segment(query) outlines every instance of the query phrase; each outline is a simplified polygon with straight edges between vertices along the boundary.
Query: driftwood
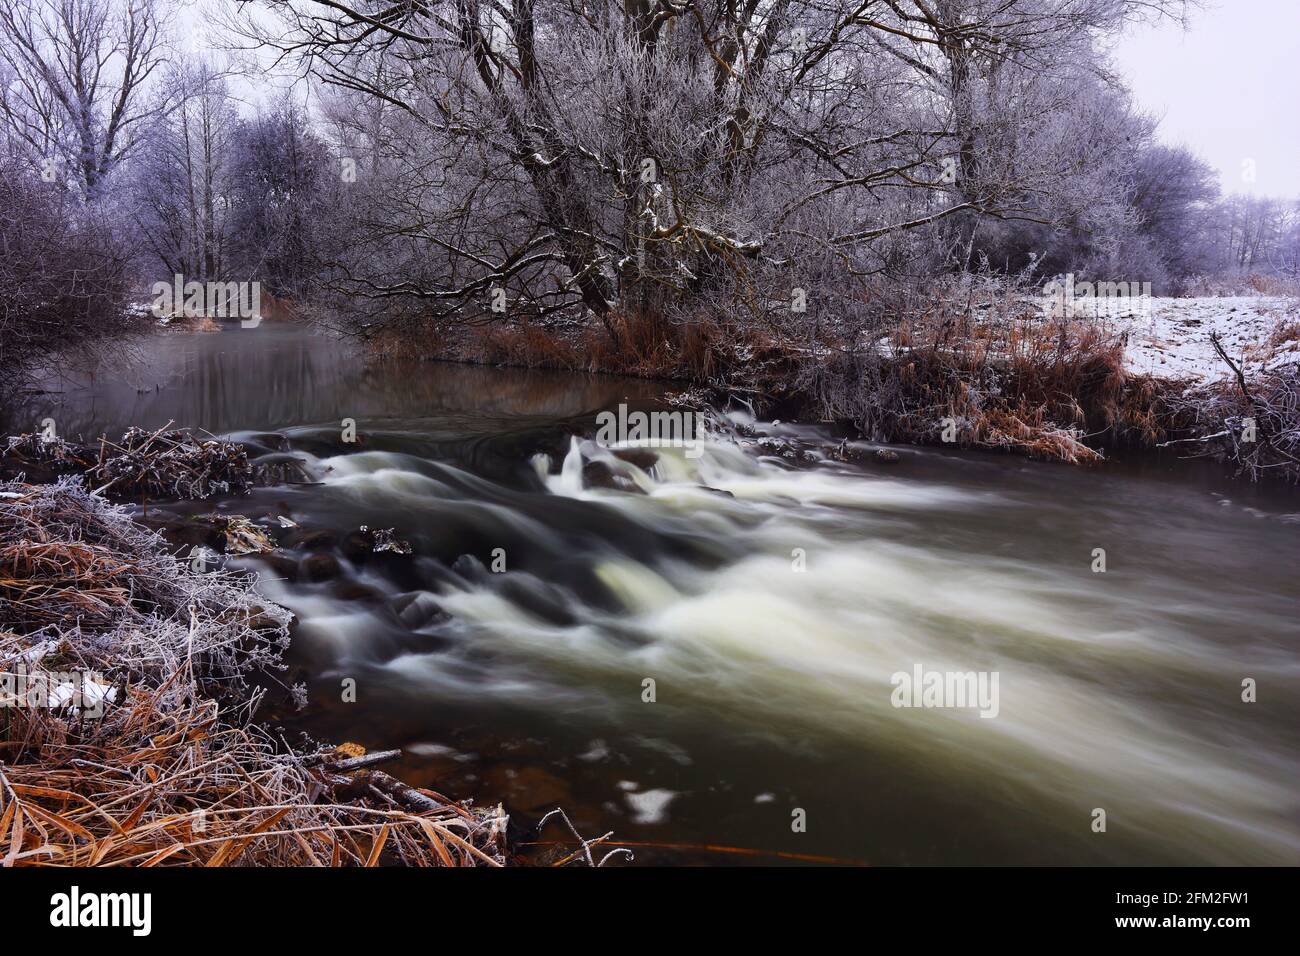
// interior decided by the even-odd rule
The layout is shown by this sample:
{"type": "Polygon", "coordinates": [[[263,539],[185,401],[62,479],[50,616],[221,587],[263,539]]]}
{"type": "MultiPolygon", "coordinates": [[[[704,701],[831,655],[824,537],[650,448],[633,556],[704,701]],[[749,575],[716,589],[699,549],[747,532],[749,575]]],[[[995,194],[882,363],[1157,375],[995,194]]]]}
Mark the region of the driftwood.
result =
{"type": "Polygon", "coordinates": [[[325,762],[325,768],[334,773],[347,773],[374,766],[379,763],[399,758],[403,752],[399,749],[384,751],[378,751],[360,756],[325,762]]]}
{"type": "MultiPolygon", "coordinates": [[[[354,756],[340,756],[339,750],[325,751],[304,759],[303,767],[319,767],[321,782],[337,795],[356,795],[367,794],[388,805],[400,806],[414,812],[442,811],[449,808],[464,809],[435,791],[424,791],[414,788],[385,772],[373,769],[378,764],[398,759],[403,755],[399,748],[354,756]]],[[[465,811],[465,816],[472,820],[472,815],[465,811]]]]}
{"type": "Polygon", "coordinates": [[[402,806],[417,812],[439,811],[444,806],[436,800],[407,785],[401,781],[382,771],[366,771],[362,776],[369,790],[402,806]]]}
{"type": "Polygon", "coordinates": [[[612,857],[623,856],[630,861],[635,857],[630,849],[620,847],[606,852],[597,863],[591,851],[592,847],[602,844],[613,836],[612,831],[594,839],[584,839],[563,810],[557,808],[545,814],[538,825],[537,830],[539,834],[553,816],[559,816],[579,843],[579,849],[555,863],[556,867],[563,866],[575,860],[582,859],[591,867],[596,868],[603,867],[612,857]]]}

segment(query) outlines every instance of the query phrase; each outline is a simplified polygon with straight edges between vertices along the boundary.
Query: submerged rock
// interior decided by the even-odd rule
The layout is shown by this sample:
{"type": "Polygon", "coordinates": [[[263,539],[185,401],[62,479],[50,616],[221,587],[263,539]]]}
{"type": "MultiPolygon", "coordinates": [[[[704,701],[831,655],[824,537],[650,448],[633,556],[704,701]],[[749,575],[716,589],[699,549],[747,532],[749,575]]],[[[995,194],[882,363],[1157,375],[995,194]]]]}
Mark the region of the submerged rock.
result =
{"type": "Polygon", "coordinates": [[[602,461],[587,461],[583,463],[582,477],[584,486],[588,487],[609,488],[614,488],[614,473],[608,464],[602,461]]]}
{"type": "Polygon", "coordinates": [[[257,483],[261,485],[292,484],[300,484],[312,481],[314,477],[308,472],[305,462],[294,454],[280,452],[273,452],[262,455],[251,461],[254,476],[257,483]]]}
{"type": "Polygon", "coordinates": [[[356,562],[364,560],[373,553],[373,543],[368,536],[359,531],[352,531],[343,537],[339,545],[339,550],[348,560],[356,562]]]}
{"type": "Polygon", "coordinates": [[[528,766],[515,767],[503,765],[494,768],[485,775],[485,785],[488,792],[505,795],[505,801],[511,809],[523,811],[534,811],[572,804],[571,792],[564,781],[540,767],[528,766]]]}
{"type": "Polygon", "coordinates": [[[778,437],[767,436],[759,439],[755,443],[763,453],[779,457],[785,460],[795,462],[810,462],[816,460],[816,455],[798,446],[789,439],[778,437]]]}
{"type": "Polygon", "coordinates": [[[410,630],[417,630],[449,620],[450,616],[442,608],[432,594],[424,590],[397,595],[388,604],[402,624],[410,630]]]}
{"type": "Polygon", "coordinates": [[[412,554],[412,548],[409,542],[397,536],[394,528],[370,528],[364,525],[359,530],[361,534],[369,539],[374,553],[392,552],[396,554],[407,555],[412,554]]]}
{"type": "Polygon", "coordinates": [[[640,494],[644,494],[643,490],[629,477],[616,471],[609,462],[598,460],[589,460],[584,462],[582,475],[584,487],[597,488],[640,494]]]}
{"type": "Polygon", "coordinates": [[[338,560],[333,554],[324,553],[310,555],[300,563],[299,569],[304,579],[313,582],[320,582],[330,580],[337,577],[341,572],[342,568],[338,560]]]}
{"type": "Polygon", "coordinates": [[[456,574],[471,582],[486,580],[488,573],[487,569],[480,559],[470,554],[462,554],[455,559],[451,566],[451,570],[456,574]]]}
{"type": "Polygon", "coordinates": [[[272,551],[274,546],[265,531],[252,523],[245,515],[232,515],[208,514],[196,517],[195,521],[207,521],[218,533],[225,552],[232,555],[258,554],[272,551]]]}
{"type": "Polygon", "coordinates": [[[610,450],[612,455],[647,472],[658,463],[659,455],[656,451],[646,448],[621,448],[610,450]]]}
{"type": "Polygon", "coordinates": [[[291,534],[286,537],[285,542],[299,549],[311,551],[332,549],[338,544],[338,536],[335,531],[328,529],[317,529],[313,530],[305,530],[291,534]]]}
{"type": "Polygon", "coordinates": [[[149,516],[139,519],[141,523],[158,531],[173,543],[218,551],[233,555],[264,554],[273,550],[274,545],[265,531],[246,516],[211,513],[181,518],[156,518],[149,516]]]}
{"type": "Polygon", "coordinates": [[[705,485],[699,485],[698,487],[702,490],[718,496],[734,499],[736,497],[735,494],[729,491],[705,485]]]}
{"type": "Polygon", "coordinates": [[[335,585],[333,592],[336,597],[345,601],[374,601],[383,599],[383,594],[376,589],[356,581],[344,578],[335,585]]]}
{"type": "Polygon", "coordinates": [[[275,575],[288,581],[297,581],[299,577],[299,562],[293,557],[281,551],[277,550],[272,552],[259,555],[275,575]]]}

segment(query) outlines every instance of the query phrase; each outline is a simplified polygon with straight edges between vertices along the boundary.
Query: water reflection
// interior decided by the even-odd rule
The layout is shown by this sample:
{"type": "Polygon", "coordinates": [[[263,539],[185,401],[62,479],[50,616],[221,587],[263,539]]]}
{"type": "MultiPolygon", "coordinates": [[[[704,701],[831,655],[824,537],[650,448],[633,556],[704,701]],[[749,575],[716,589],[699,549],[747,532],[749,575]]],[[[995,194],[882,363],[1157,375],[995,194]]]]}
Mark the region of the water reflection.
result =
{"type": "Polygon", "coordinates": [[[168,423],[220,432],[337,425],[346,416],[370,424],[433,423],[450,434],[467,418],[476,421],[567,418],[617,400],[652,397],[663,390],[650,383],[601,376],[438,364],[434,372],[429,364],[412,361],[363,362],[354,344],[311,333],[299,325],[264,322],[258,329],[243,329],[232,323],[215,332],[163,331],[138,348],[88,372],[69,372],[64,379],[48,378],[39,384],[46,390],[0,412],[0,422],[7,431],[28,430],[47,415],[54,418],[60,435],[90,440],[132,425],[154,429],[168,423]]]}

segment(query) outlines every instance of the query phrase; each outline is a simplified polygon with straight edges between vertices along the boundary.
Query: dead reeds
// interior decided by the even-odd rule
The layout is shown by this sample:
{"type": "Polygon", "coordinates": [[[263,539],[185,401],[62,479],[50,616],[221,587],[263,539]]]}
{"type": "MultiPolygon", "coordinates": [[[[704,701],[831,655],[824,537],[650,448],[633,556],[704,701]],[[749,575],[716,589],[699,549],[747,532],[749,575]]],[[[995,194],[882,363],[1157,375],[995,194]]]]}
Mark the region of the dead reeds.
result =
{"type": "Polygon", "coordinates": [[[1123,333],[1092,317],[1046,316],[1040,307],[1023,297],[1007,294],[982,298],[937,299],[922,311],[903,317],[888,335],[870,335],[809,358],[800,384],[823,418],[851,419],[866,433],[878,439],[1013,450],[1035,457],[1075,463],[1099,462],[1098,441],[1151,444],[1163,437],[1172,414],[1165,403],[1179,384],[1125,373],[1123,333]]]}
{"type": "Polygon", "coordinates": [[[357,748],[300,755],[251,720],[262,693],[253,685],[255,675],[275,673],[288,636],[290,613],[259,598],[247,576],[222,570],[202,574],[167,554],[160,539],[70,477],[53,486],[0,482],[0,859],[0,865],[372,865],[495,866],[504,863],[505,813],[498,807],[480,811],[427,790],[415,790],[372,768],[381,757],[358,757],[357,748]],[[79,675],[98,695],[73,695],[69,675],[79,675]]]}

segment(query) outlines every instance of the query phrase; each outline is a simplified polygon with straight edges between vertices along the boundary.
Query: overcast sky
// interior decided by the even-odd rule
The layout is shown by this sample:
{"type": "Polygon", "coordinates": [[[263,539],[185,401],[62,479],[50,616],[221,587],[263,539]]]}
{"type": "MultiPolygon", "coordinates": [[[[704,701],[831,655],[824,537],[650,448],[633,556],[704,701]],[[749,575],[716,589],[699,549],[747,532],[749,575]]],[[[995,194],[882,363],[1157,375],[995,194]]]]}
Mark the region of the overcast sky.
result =
{"type": "Polygon", "coordinates": [[[1195,15],[1186,34],[1175,24],[1134,28],[1114,53],[1116,66],[1128,77],[1140,106],[1163,117],[1160,130],[1163,141],[1189,146],[1219,170],[1224,192],[1252,192],[1300,198],[1300,0],[1206,0],[1205,9],[1195,15]],[[1255,182],[1248,182],[1243,175],[1243,162],[1254,160],[1255,182]]]}

